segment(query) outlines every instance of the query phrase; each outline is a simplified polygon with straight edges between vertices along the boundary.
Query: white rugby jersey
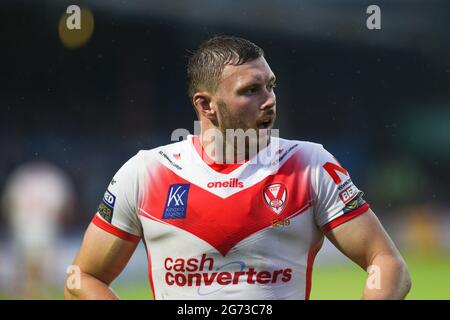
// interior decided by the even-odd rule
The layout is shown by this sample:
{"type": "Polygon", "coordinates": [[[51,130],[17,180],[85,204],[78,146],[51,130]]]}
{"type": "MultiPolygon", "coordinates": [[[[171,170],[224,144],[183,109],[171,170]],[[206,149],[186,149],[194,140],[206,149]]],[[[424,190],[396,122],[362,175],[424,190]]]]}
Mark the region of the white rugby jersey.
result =
{"type": "Polygon", "coordinates": [[[155,299],[309,299],[313,262],[327,231],[367,211],[369,207],[362,198],[362,194],[352,182],[347,171],[319,144],[272,137],[270,145],[253,159],[242,164],[210,164],[197,136],[188,136],[187,140],[140,152],[123,165],[111,181],[93,221],[97,226],[121,238],[131,241],[143,240],[147,251],[149,283],[155,299]]]}

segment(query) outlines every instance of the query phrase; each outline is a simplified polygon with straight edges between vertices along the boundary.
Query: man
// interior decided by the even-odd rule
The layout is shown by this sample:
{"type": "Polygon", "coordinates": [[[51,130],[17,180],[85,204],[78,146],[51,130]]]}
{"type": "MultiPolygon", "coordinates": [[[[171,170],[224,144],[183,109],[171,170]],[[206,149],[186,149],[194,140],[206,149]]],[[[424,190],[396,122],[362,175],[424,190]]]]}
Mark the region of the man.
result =
{"type": "Polygon", "coordinates": [[[72,183],[66,173],[56,166],[46,161],[32,161],[21,165],[10,176],[6,184],[2,200],[4,209],[10,224],[15,252],[14,271],[16,275],[14,283],[16,287],[14,291],[18,298],[33,299],[42,299],[47,297],[54,284],[55,262],[57,258],[57,247],[63,222],[70,217],[75,199],[72,183]]]}
{"type": "Polygon", "coordinates": [[[264,57],[262,49],[245,39],[222,36],[205,41],[192,56],[188,64],[189,95],[199,118],[201,129],[199,136],[190,136],[186,140],[139,153],[128,161],[115,175],[95,216],[86,233],[80,250],[74,262],[81,269],[81,289],[65,289],[67,299],[118,299],[108,285],[121,273],[133,253],[139,240],[143,239],[148,254],[150,286],[155,299],[308,299],[311,287],[312,264],[325,236],[341,251],[365,270],[375,270],[380,279],[378,285],[365,286],[363,299],[403,299],[410,289],[410,277],[403,259],[343,167],[319,144],[269,137],[276,116],[275,77],[264,57]],[[237,129],[258,133],[245,139],[245,148],[238,148],[232,144],[236,138],[218,138],[217,132],[227,134],[227,129],[237,129]],[[248,152],[256,142],[259,146],[257,153],[248,152]],[[233,161],[223,161],[224,157],[233,161]]]}

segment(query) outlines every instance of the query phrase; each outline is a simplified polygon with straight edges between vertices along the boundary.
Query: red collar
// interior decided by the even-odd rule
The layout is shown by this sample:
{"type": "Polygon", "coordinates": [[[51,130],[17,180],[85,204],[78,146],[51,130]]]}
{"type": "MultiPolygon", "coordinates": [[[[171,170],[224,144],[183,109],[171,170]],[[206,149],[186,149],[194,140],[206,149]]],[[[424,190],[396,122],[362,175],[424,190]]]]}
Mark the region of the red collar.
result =
{"type": "Polygon", "coordinates": [[[203,147],[198,136],[194,135],[193,134],[192,141],[195,148],[195,149],[202,159],[207,164],[214,170],[218,172],[223,174],[227,174],[231,172],[240,167],[243,163],[234,163],[230,164],[222,163],[217,163],[208,156],[203,147]]]}

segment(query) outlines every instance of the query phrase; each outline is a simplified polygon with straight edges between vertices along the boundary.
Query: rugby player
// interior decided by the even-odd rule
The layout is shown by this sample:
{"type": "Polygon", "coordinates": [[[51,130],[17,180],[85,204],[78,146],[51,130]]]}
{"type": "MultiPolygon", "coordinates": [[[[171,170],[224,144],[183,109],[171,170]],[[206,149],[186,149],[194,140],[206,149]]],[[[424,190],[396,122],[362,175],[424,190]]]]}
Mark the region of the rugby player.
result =
{"type": "Polygon", "coordinates": [[[109,286],[125,267],[141,239],[147,250],[149,283],[154,299],[308,299],[310,295],[312,270],[315,257],[326,237],[346,256],[368,272],[376,271],[379,283],[363,286],[362,299],[404,299],[412,283],[405,262],[360,191],[353,183],[347,170],[319,144],[270,136],[276,115],[275,76],[264,56],[263,50],[248,40],[230,36],[216,36],[201,44],[188,63],[188,91],[201,125],[201,134],[188,136],[185,140],[138,153],[122,166],[109,184],[99,208],[87,230],[74,264],[81,269],[81,288],[65,288],[65,298],[70,299],[119,299],[109,286]],[[226,138],[222,147],[207,132],[227,133],[227,129],[257,132],[256,141],[249,136],[242,152],[226,138]],[[255,142],[260,146],[254,154],[248,151],[255,142]],[[223,153],[231,157],[233,161],[223,161],[223,153]],[[266,143],[260,143],[265,136],[266,143]]]}

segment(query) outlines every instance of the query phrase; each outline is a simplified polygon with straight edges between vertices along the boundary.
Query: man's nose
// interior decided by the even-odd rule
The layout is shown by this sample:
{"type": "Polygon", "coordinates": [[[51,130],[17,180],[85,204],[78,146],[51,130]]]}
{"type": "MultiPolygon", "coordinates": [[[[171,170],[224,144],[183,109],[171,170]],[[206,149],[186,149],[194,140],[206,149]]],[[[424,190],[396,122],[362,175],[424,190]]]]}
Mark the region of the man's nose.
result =
{"type": "Polygon", "coordinates": [[[273,91],[271,92],[266,92],[267,95],[265,101],[261,106],[261,110],[270,109],[274,109],[276,104],[276,97],[274,92],[273,91]]]}

